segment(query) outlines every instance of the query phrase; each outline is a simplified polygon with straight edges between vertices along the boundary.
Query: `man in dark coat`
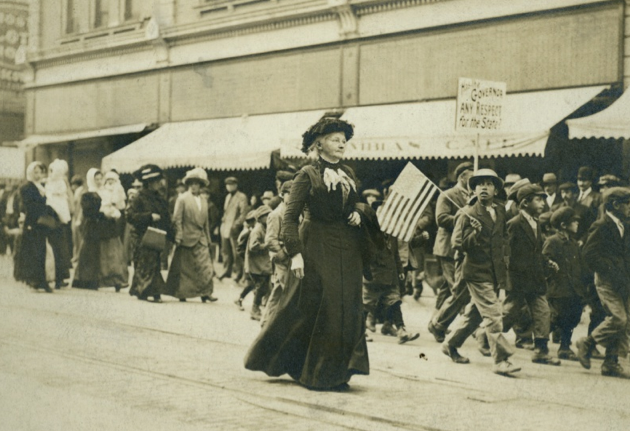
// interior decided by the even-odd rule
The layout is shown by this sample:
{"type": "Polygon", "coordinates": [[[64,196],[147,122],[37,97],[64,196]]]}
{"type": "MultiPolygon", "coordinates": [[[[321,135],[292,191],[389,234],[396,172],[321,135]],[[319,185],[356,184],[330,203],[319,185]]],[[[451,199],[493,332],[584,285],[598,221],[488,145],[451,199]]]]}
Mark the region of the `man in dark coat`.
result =
{"type": "Polygon", "coordinates": [[[599,344],[606,348],[606,354],[601,370],[602,375],[615,377],[630,378],[630,373],[619,364],[618,358],[627,356],[629,348],[630,326],[630,237],[626,223],[630,217],[630,189],[615,187],[606,191],[604,196],[605,216],[594,223],[589,233],[583,252],[584,259],[595,274],[595,283],[597,292],[606,312],[606,318],[588,337],[582,338],[576,343],[578,350],[577,355],[582,367],[590,369],[590,358],[595,345],[599,344]]]}
{"type": "Polygon", "coordinates": [[[435,212],[435,219],[438,227],[433,252],[441,267],[446,282],[438,289],[438,296],[436,300],[436,307],[438,311],[429,323],[428,329],[434,336],[438,342],[444,341],[446,331],[459,312],[470,300],[467,288],[463,285],[459,285],[455,282],[456,278],[455,271],[455,250],[451,247],[452,236],[457,214],[460,209],[466,206],[469,196],[468,181],[473,173],[473,164],[469,162],[464,162],[457,167],[454,174],[458,182],[454,187],[441,193],[438,197],[435,212]]]}
{"type": "Polygon", "coordinates": [[[577,184],[580,191],[577,199],[580,204],[596,212],[602,202],[602,198],[600,193],[593,190],[593,187],[595,176],[592,168],[585,166],[579,168],[577,178],[577,184]]]}
{"type": "Polygon", "coordinates": [[[552,209],[552,212],[561,207],[569,207],[573,209],[576,216],[580,218],[579,230],[576,239],[582,245],[586,239],[586,235],[591,225],[595,220],[596,213],[590,208],[585,206],[578,202],[579,189],[577,185],[573,183],[567,182],[562,184],[559,188],[563,202],[555,205],[552,209]]]}
{"type": "Polygon", "coordinates": [[[520,316],[523,306],[527,306],[533,320],[534,344],[535,348],[532,362],[553,365],[560,365],[560,361],[549,355],[548,345],[550,322],[550,310],[545,296],[547,289],[545,277],[549,261],[545,259],[542,253],[543,242],[542,233],[537,221],[538,216],[543,212],[546,196],[541,187],[534,185],[529,185],[519,189],[517,198],[521,209],[519,215],[510,220],[507,224],[510,251],[509,270],[510,289],[507,293],[503,308],[503,331],[507,332],[520,316]]]}
{"type": "Polygon", "coordinates": [[[455,363],[469,363],[468,359],[461,356],[457,350],[482,322],[494,361],[493,373],[509,376],[521,369],[509,363],[508,358],[513,354],[513,350],[503,335],[501,304],[496,293],[496,289],[505,285],[507,279],[506,266],[508,251],[505,210],[504,206],[494,203],[494,197],[502,186],[502,181],[492,169],[480,169],[469,179],[469,188],[475,192],[476,202],[470,206],[465,207],[457,220],[451,244],[464,254],[461,276],[471,295],[472,306],[468,308],[460,324],[442,346],[442,352],[451,358],[455,363]]]}

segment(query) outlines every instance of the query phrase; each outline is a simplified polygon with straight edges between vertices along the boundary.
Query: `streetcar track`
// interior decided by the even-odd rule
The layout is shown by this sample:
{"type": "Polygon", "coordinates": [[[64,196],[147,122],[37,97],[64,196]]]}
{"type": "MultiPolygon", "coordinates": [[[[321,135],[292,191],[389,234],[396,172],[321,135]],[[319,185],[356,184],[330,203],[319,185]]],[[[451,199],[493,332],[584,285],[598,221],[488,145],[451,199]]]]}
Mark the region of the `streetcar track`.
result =
{"type": "Polygon", "coordinates": [[[337,422],[327,421],[316,415],[303,415],[278,409],[258,403],[254,400],[265,399],[272,402],[296,406],[300,408],[332,414],[341,417],[349,417],[365,421],[409,430],[426,431],[444,431],[440,429],[392,420],[376,416],[359,413],[282,397],[267,395],[263,393],[252,394],[248,391],[205,380],[197,380],[177,375],[172,373],[147,370],[129,365],[83,355],[71,353],[48,347],[37,346],[30,343],[11,341],[0,339],[1,344],[44,353],[82,362],[111,368],[125,372],[138,374],[146,377],[157,378],[167,382],[171,381],[198,388],[211,388],[231,392],[233,397],[250,405],[269,410],[276,411],[292,416],[333,425],[351,430],[359,430],[364,428],[351,427],[343,424],[344,420],[337,422]]]}

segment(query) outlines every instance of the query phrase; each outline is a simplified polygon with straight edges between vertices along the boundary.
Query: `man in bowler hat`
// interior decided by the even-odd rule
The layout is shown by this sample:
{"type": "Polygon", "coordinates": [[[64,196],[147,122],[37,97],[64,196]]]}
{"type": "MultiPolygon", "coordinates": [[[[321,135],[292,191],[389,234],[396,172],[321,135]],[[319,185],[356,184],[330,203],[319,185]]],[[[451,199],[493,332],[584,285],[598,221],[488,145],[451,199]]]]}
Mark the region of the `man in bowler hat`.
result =
{"type": "Polygon", "coordinates": [[[237,253],[237,240],[246,216],[248,212],[248,201],[246,195],[238,190],[238,180],[234,177],[229,177],[225,179],[226,189],[228,193],[225,200],[224,207],[224,212],[220,229],[221,241],[221,249],[225,271],[219,276],[219,280],[231,276],[234,271],[238,282],[241,278],[243,273],[243,262],[241,258],[237,253]]]}

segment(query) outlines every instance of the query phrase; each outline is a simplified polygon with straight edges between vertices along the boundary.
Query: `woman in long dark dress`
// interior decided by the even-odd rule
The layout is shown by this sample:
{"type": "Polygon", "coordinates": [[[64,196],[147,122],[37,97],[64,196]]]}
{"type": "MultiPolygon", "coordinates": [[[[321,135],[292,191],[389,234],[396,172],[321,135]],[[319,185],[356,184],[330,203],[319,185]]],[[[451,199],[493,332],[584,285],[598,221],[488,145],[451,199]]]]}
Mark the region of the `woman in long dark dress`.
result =
{"type": "Polygon", "coordinates": [[[320,155],[314,165],[305,167],[298,173],[293,183],[283,222],[285,245],[292,260],[292,275],[302,279],[298,289],[285,292],[276,315],[263,329],[251,347],[245,359],[246,369],[263,371],[271,376],[289,375],[307,388],[323,390],[347,388],[347,383],[354,374],[369,374],[369,367],[362,302],[362,289],[361,218],[356,206],[359,201],[353,171],[339,162],[343,157],[347,140],[353,136],[353,127],[344,121],[332,118],[323,118],[303,135],[303,148],[305,152],[315,151],[320,155]],[[299,218],[305,209],[306,222],[302,228],[302,239],[298,232],[299,218]]]}
{"type": "Polygon", "coordinates": [[[47,228],[38,222],[42,216],[50,215],[46,203],[45,190],[41,182],[46,172],[45,166],[39,162],[33,162],[27,168],[26,175],[28,182],[20,188],[20,195],[22,206],[22,210],[25,214],[24,224],[19,253],[19,258],[16,262],[16,278],[36,289],[43,289],[49,293],[53,292],[46,279],[46,248],[47,228]]]}
{"type": "Polygon", "coordinates": [[[104,216],[100,211],[101,205],[101,198],[99,194],[99,190],[102,186],[103,175],[97,168],[90,168],[86,176],[86,180],[88,191],[82,194],[80,203],[82,214],[79,228],[81,232],[81,241],[78,253],[77,264],[72,285],[72,287],[97,290],[100,284],[100,243],[104,230],[106,233],[107,227],[103,226],[104,216]]]}
{"type": "Polygon", "coordinates": [[[142,246],[142,239],[148,228],[153,227],[167,232],[167,239],[174,242],[174,232],[172,227],[168,204],[162,193],[163,172],[158,166],[150,164],[140,168],[135,175],[144,185],[128,209],[127,220],[133,227],[132,240],[135,248],[133,254],[134,272],[130,294],[136,296],[141,300],[147,300],[150,296],[154,297],[154,302],[161,303],[161,294],[166,292],[166,284],[161,274],[161,252],[142,246]]]}

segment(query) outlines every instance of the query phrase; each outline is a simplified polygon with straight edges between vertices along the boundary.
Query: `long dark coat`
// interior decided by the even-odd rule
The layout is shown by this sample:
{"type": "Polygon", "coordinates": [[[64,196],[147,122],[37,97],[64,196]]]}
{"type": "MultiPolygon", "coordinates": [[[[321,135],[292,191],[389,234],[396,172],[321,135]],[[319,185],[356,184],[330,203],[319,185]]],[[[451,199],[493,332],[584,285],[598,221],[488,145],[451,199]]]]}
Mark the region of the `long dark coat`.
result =
{"type": "Polygon", "coordinates": [[[101,199],[97,192],[87,192],[82,195],[81,200],[82,220],[79,228],[81,232],[82,239],[79,250],[77,266],[72,285],[78,288],[96,289],[99,287],[100,269],[100,252],[99,243],[103,235],[106,233],[103,225],[104,217],[100,211],[101,199]]]}
{"type": "Polygon", "coordinates": [[[277,314],[263,329],[251,347],[245,359],[246,368],[265,372],[272,377],[287,374],[309,388],[330,388],[348,382],[353,374],[369,374],[369,367],[362,304],[362,274],[361,229],[347,225],[347,218],[356,208],[358,196],[353,187],[344,199],[341,185],[329,191],[323,181],[324,169],[342,169],[349,177],[354,178],[350,169],[341,165],[332,165],[320,159],[316,165],[304,167],[295,178],[283,222],[285,245],[290,256],[302,253],[305,264],[305,275],[299,287],[282,298],[277,314]],[[299,217],[307,205],[310,219],[301,243],[298,231],[299,217]]]}
{"type": "Polygon", "coordinates": [[[46,272],[45,268],[46,260],[46,246],[47,228],[37,224],[37,220],[42,216],[48,213],[46,203],[46,197],[42,195],[36,185],[30,181],[20,188],[20,194],[22,205],[22,211],[26,214],[19,253],[19,257],[16,261],[15,275],[18,280],[34,285],[41,285],[46,283],[46,272]]]}

